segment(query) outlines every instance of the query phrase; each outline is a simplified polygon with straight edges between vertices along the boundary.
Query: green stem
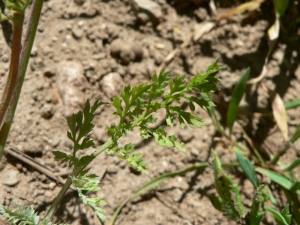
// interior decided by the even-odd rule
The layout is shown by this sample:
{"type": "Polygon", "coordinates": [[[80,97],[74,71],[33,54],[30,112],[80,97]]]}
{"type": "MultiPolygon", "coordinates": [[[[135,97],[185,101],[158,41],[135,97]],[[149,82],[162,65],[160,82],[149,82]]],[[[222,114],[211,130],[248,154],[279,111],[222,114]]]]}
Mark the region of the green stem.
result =
{"type": "Polygon", "coordinates": [[[1,127],[0,134],[0,161],[4,151],[4,147],[6,142],[11,123],[10,119],[10,115],[8,115],[10,104],[13,99],[13,93],[17,85],[18,76],[18,72],[20,59],[20,54],[22,46],[21,44],[24,18],[24,14],[18,13],[13,14],[13,31],[14,29],[12,41],[11,59],[9,72],[5,88],[3,94],[0,109],[0,123],[1,127]]]}
{"type": "Polygon", "coordinates": [[[12,122],[19,98],[23,84],[29,60],[31,51],[35,37],[38,24],[44,0],[34,0],[32,4],[32,10],[29,17],[25,35],[23,43],[23,48],[21,48],[22,32],[23,25],[24,19],[24,14],[18,14],[15,16],[21,16],[13,21],[14,33],[13,31],[12,52],[10,68],[10,71],[7,82],[4,92],[3,97],[3,101],[0,108],[0,122],[1,126],[0,135],[0,160],[1,160],[6,142],[12,122]]]}
{"type": "Polygon", "coordinates": [[[271,165],[275,165],[279,160],[282,155],[284,155],[289,148],[290,147],[290,143],[287,142],[284,149],[276,153],[276,155],[271,159],[270,164],[271,165]]]}
{"type": "MultiPolygon", "coordinates": [[[[69,177],[63,186],[59,193],[54,200],[43,221],[48,222],[50,222],[56,210],[60,204],[63,198],[67,191],[70,187],[72,183],[72,181],[71,177],[69,177]]],[[[84,165],[85,166],[81,166],[78,168],[74,168],[74,170],[72,176],[76,177],[77,176],[84,170],[89,163],[93,160],[101,153],[110,147],[113,143],[112,139],[110,139],[107,141],[100,147],[94,152],[91,155],[92,157],[89,162],[84,165]]]]}

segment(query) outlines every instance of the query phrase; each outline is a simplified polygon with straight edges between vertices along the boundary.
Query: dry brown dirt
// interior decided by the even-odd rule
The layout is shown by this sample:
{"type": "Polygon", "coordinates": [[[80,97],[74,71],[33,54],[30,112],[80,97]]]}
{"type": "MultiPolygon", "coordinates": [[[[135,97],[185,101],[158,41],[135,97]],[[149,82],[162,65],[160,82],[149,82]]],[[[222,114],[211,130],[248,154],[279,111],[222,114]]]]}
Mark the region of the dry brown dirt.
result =
{"type": "MultiPolygon", "coordinates": [[[[111,1],[89,0],[49,0],[44,3],[42,15],[21,96],[6,148],[16,150],[22,153],[23,158],[28,155],[55,174],[64,174],[62,180],[69,174],[67,168],[55,161],[52,151],[59,150],[67,152],[71,150],[72,146],[66,135],[67,129],[66,117],[81,108],[86,99],[108,101],[120,92],[126,83],[136,84],[150,80],[151,76],[161,65],[170,52],[191,38],[196,31],[198,24],[213,17],[208,5],[208,1],[188,1],[146,0],[142,1],[120,0],[111,1]],[[143,2],[151,5],[131,4],[133,2],[143,2]]],[[[252,12],[236,16],[222,22],[198,40],[185,47],[164,69],[172,71],[172,76],[184,74],[191,78],[196,71],[203,72],[217,57],[223,68],[217,75],[222,80],[217,95],[219,100],[217,104],[220,120],[225,124],[226,110],[234,85],[247,67],[251,67],[251,78],[258,76],[262,69],[268,50],[267,30],[273,24],[274,16],[271,2],[267,1],[258,9],[252,12]]],[[[149,176],[139,174],[116,156],[101,155],[93,162],[91,171],[100,176],[102,190],[97,193],[109,203],[105,206],[108,222],[118,205],[138,187],[144,183],[161,174],[177,170],[202,162],[208,162],[212,146],[224,161],[235,162],[235,155],[227,142],[219,138],[207,114],[202,110],[197,110],[207,125],[200,129],[193,130],[189,129],[180,130],[176,127],[170,130],[186,143],[187,153],[180,153],[175,150],[159,147],[154,141],[144,142],[136,132],[130,133],[124,141],[131,141],[138,144],[137,151],[143,154],[149,169],[149,176]]],[[[213,175],[211,167],[204,170],[191,172],[181,177],[176,177],[126,205],[115,224],[129,225],[176,224],[233,224],[214,208],[205,194],[213,192],[213,175]]],[[[13,208],[32,205],[43,216],[61,187],[59,183],[11,154],[7,153],[1,169],[0,178],[0,203],[13,208]]],[[[279,93],[285,103],[300,97],[300,39],[299,30],[285,26],[268,65],[269,69],[264,82],[271,89],[279,93]]],[[[271,111],[270,101],[265,93],[254,85],[249,85],[246,96],[242,103],[242,112],[248,121],[241,121],[250,137],[273,154],[282,146],[283,138],[272,116],[255,117],[254,113],[264,114],[271,111]]],[[[82,204],[75,191],[70,190],[64,200],[55,217],[57,223],[65,221],[70,224],[99,224],[92,211],[82,204]]],[[[105,106],[98,111],[92,136],[98,146],[107,139],[106,129],[113,122],[118,122],[111,106],[105,106]]],[[[0,37],[0,90],[2,91],[5,83],[9,64],[10,48],[1,32],[0,37]]],[[[254,192],[252,185],[248,181],[237,179],[245,201],[249,205],[254,192]]],[[[300,120],[300,109],[287,110],[290,133],[294,131],[300,120]]],[[[242,3],[237,1],[215,1],[218,14],[242,3]]],[[[285,163],[300,155],[299,141],[284,158],[285,163]]],[[[242,140],[243,136],[237,127],[233,132],[238,140],[242,140]]]]}

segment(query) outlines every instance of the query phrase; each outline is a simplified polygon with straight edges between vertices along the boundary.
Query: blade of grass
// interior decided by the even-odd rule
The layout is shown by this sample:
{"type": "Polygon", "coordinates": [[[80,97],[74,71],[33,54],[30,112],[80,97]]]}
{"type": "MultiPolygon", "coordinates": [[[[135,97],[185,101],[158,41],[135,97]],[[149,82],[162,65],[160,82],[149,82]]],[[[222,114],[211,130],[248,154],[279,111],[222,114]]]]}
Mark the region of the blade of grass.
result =
{"type": "MultiPolygon", "coordinates": [[[[284,188],[288,190],[292,190],[293,186],[293,184],[289,179],[284,176],[277,173],[273,171],[259,167],[256,167],[255,170],[260,173],[268,177],[274,182],[278,184],[284,188]]],[[[295,192],[299,195],[300,195],[300,191],[299,189],[295,192]]]]}
{"type": "MultiPolygon", "coordinates": [[[[223,127],[217,118],[215,111],[215,107],[211,107],[207,109],[207,111],[213,123],[213,124],[218,132],[224,136],[229,139],[229,138],[224,131],[223,127]]],[[[212,99],[209,93],[201,93],[201,97],[205,99],[207,99],[211,101],[212,101],[212,99]]]]}
{"type": "Polygon", "coordinates": [[[230,17],[234,15],[241,14],[247,11],[251,11],[255,10],[260,7],[261,3],[262,3],[266,0],[255,0],[242,4],[235,8],[226,12],[219,17],[218,19],[220,20],[224,19],[228,19],[230,17]]]}
{"type": "Polygon", "coordinates": [[[297,100],[294,100],[284,104],[285,108],[285,109],[289,109],[299,107],[300,105],[300,99],[295,99],[297,100]]]}
{"type": "Polygon", "coordinates": [[[280,18],[283,15],[286,10],[287,7],[289,3],[289,0],[273,0],[274,7],[276,12],[279,16],[280,18]]]}
{"type": "Polygon", "coordinates": [[[239,163],[242,169],[247,176],[248,178],[254,186],[256,189],[259,185],[259,183],[253,166],[249,159],[245,158],[240,150],[236,148],[236,156],[239,163]]]}
{"type": "Polygon", "coordinates": [[[285,219],[281,214],[281,213],[274,209],[267,207],[265,207],[265,210],[271,213],[271,215],[272,213],[276,221],[279,225],[289,225],[285,219]]]}
{"type": "Polygon", "coordinates": [[[298,125],[295,132],[294,133],[290,139],[290,142],[293,143],[300,137],[300,125],[298,125]]]}
{"type": "Polygon", "coordinates": [[[284,190],[284,192],[290,205],[291,205],[292,213],[293,217],[292,218],[296,223],[294,224],[300,224],[300,213],[299,211],[300,207],[300,203],[297,195],[296,194],[291,192],[287,190],[284,190]]]}
{"type": "MultiPolygon", "coordinates": [[[[115,222],[123,207],[131,200],[143,194],[167,180],[174,177],[186,174],[188,172],[203,169],[209,166],[209,164],[207,163],[200,163],[200,164],[193,166],[180,170],[162,175],[151,180],[140,187],[132,194],[125,199],[118,207],[115,211],[109,223],[109,225],[113,225],[115,222]]],[[[234,163],[222,163],[222,166],[226,167],[227,166],[238,166],[238,164],[234,163]]]]}
{"type": "Polygon", "coordinates": [[[267,192],[269,199],[274,206],[279,207],[279,205],[274,196],[272,191],[271,191],[269,186],[265,186],[266,189],[268,193],[267,192]]]}
{"type": "Polygon", "coordinates": [[[300,165],[300,158],[297,159],[292,163],[286,167],[282,169],[284,170],[282,171],[290,171],[294,169],[295,168],[300,165]]]}
{"type": "Polygon", "coordinates": [[[227,125],[230,131],[230,135],[232,132],[232,128],[235,121],[237,117],[239,106],[239,104],[245,91],[250,72],[250,68],[247,68],[243,75],[241,77],[239,81],[235,87],[233,91],[232,97],[230,101],[229,107],[227,115],[227,125]]]}

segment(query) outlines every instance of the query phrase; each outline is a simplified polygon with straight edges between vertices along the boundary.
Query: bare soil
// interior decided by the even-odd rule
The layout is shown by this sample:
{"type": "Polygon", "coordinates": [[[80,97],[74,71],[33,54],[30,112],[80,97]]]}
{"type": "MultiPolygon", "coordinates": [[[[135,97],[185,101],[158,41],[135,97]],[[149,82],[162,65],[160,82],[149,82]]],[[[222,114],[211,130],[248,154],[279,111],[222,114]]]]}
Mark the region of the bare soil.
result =
{"type": "MultiPolygon", "coordinates": [[[[136,84],[148,81],[163,63],[168,54],[192,37],[197,30],[197,25],[213,17],[207,1],[129,0],[102,1],[98,0],[50,0],[45,2],[28,70],[6,149],[18,150],[23,158],[27,155],[63,179],[69,174],[67,168],[55,161],[52,151],[59,150],[67,152],[71,150],[72,146],[66,135],[67,129],[66,118],[81,108],[86,99],[108,101],[120,92],[126,83],[136,84]],[[132,2],[143,2],[142,7],[132,2]]],[[[183,48],[165,68],[172,71],[172,76],[184,74],[191,78],[197,71],[203,72],[217,57],[223,68],[217,75],[221,80],[220,89],[215,97],[220,119],[225,125],[227,106],[234,86],[247,67],[251,67],[251,78],[257,77],[261,71],[268,52],[268,43],[267,30],[273,23],[275,17],[271,1],[266,1],[259,9],[221,22],[198,40],[183,48]]],[[[186,153],[160,147],[154,141],[144,142],[136,132],[132,132],[122,142],[130,141],[137,144],[137,151],[143,154],[149,168],[149,176],[139,174],[116,156],[102,155],[92,163],[92,171],[100,176],[102,190],[97,194],[107,200],[106,214],[109,221],[116,207],[142,184],[161,174],[185,168],[209,160],[211,147],[215,149],[224,161],[232,162],[236,160],[229,143],[220,138],[207,114],[203,110],[197,109],[207,124],[203,128],[194,130],[186,128],[181,131],[177,126],[169,130],[186,143],[186,153]]],[[[206,196],[214,190],[212,168],[191,172],[181,177],[175,177],[126,205],[119,217],[116,224],[150,225],[155,224],[233,224],[214,208],[206,196]]],[[[61,187],[60,183],[8,152],[1,165],[0,182],[0,203],[13,208],[32,205],[43,216],[61,187]]],[[[296,27],[288,26],[290,17],[282,21],[284,27],[268,65],[268,72],[264,80],[264,85],[280,94],[284,102],[300,98],[300,34],[296,27]]],[[[240,121],[251,139],[266,151],[273,154],[283,147],[283,138],[272,116],[270,101],[267,94],[258,85],[249,85],[247,92],[242,104],[240,121]]],[[[92,211],[81,203],[76,192],[70,189],[55,217],[55,222],[66,222],[70,224],[99,224],[92,211]]],[[[107,140],[106,128],[113,122],[118,122],[111,106],[104,106],[97,113],[96,126],[91,136],[99,146],[107,140]]],[[[0,34],[0,89],[2,92],[6,79],[9,65],[10,49],[3,34],[0,34]]],[[[248,205],[254,193],[251,183],[239,177],[238,182],[245,201],[248,205]]],[[[300,108],[288,110],[289,133],[292,133],[300,122],[300,108]]],[[[215,1],[218,14],[242,3],[239,1],[215,1]]],[[[283,160],[286,164],[300,155],[300,144],[298,140],[294,149],[290,149],[283,160]]],[[[241,131],[237,125],[233,131],[237,140],[244,140],[241,131]]],[[[263,222],[272,225],[272,220],[268,219],[263,222]]],[[[287,14],[295,11],[289,8],[287,14]]]]}

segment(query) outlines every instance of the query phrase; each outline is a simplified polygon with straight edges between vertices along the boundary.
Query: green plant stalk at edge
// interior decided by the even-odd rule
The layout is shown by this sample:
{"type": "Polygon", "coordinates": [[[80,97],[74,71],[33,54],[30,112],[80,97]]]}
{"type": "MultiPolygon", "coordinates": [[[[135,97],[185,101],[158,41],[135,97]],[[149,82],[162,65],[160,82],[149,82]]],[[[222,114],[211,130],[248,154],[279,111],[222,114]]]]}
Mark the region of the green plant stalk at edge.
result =
{"type": "Polygon", "coordinates": [[[7,79],[6,85],[4,90],[1,102],[0,111],[0,123],[1,127],[0,134],[0,160],[2,157],[3,153],[10,126],[9,125],[9,117],[8,113],[10,105],[10,103],[13,98],[13,92],[14,94],[17,81],[18,77],[18,73],[20,58],[20,54],[22,47],[21,43],[22,39],[22,35],[24,18],[24,14],[18,13],[14,13],[13,18],[13,31],[14,29],[12,40],[11,58],[9,72],[7,79]]]}
{"type": "MultiPolygon", "coordinates": [[[[60,204],[65,194],[71,185],[72,183],[72,179],[69,177],[63,186],[59,193],[54,200],[44,219],[45,222],[50,222],[56,210],[60,204]]],[[[91,159],[85,166],[78,168],[74,168],[72,175],[73,176],[77,176],[82,170],[86,168],[87,165],[101,153],[107,149],[113,144],[113,140],[111,139],[110,139],[107,141],[100,147],[94,152],[91,154],[92,158],[91,159]]]]}
{"type": "Polygon", "coordinates": [[[21,17],[13,21],[13,28],[14,28],[12,44],[11,60],[9,76],[8,75],[7,83],[3,95],[3,101],[0,108],[0,123],[1,127],[0,134],[0,162],[3,155],[4,149],[9,132],[20,95],[28,64],[32,47],[34,41],[39,20],[44,0],[34,0],[32,4],[32,10],[30,14],[22,48],[21,44],[22,36],[22,30],[24,19],[24,15],[17,14],[21,17]]]}
{"type": "MultiPolygon", "coordinates": [[[[167,180],[174,177],[186,174],[187,172],[191,172],[191,171],[203,169],[209,166],[211,166],[207,163],[200,163],[200,164],[193,166],[180,170],[162,175],[157,177],[146,183],[137,189],[134,194],[131,195],[124,200],[118,207],[115,211],[109,223],[109,225],[113,225],[116,221],[117,217],[120,213],[122,209],[127,203],[130,200],[135,198],[149,190],[157,186],[167,180]]],[[[233,166],[239,166],[239,164],[237,163],[222,163],[222,166],[226,167],[233,166]]]]}

